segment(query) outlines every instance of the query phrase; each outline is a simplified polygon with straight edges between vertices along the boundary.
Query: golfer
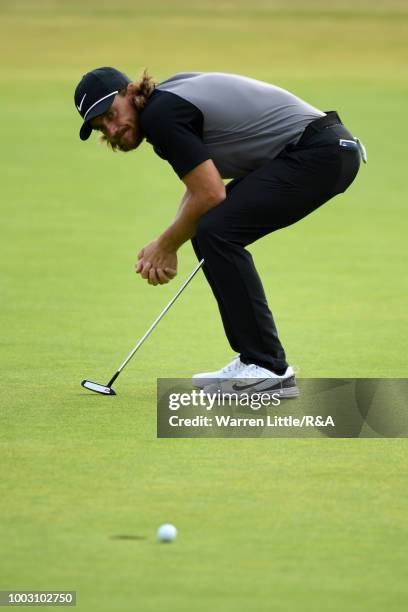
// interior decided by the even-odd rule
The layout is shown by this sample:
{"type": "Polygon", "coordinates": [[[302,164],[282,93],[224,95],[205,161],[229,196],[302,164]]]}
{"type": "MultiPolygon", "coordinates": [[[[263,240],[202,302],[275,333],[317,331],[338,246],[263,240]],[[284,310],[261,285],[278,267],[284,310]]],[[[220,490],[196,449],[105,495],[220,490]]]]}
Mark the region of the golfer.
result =
{"type": "MultiPolygon", "coordinates": [[[[269,379],[287,390],[288,395],[297,393],[294,373],[288,363],[252,257],[245,247],[264,236],[299,221],[336,195],[345,191],[353,181],[359,169],[361,155],[365,161],[364,148],[343,125],[336,111],[323,112],[282,88],[243,76],[213,72],[178,73],[157,85],[145,70],[136,83],[114,68],[100,67],[85,74],[75,90],[75,104],[83,120],[79,138],[86,141],[93,130],[101,132],[102,138],[113,150],[132,151],[145,140],[152,145],[156,154],[169,163],[187,187],[173,222],[139,252],[135,271],[152,286],[169,282],[177,274],[177,250],[190,239],[198,259],[205,259],[203,271],[217,301],[225,332],[231,347],[238,356],[221,370],[198,374],[193,378],[198,386],[204,386],[220,379],[243,378],[269,379]],[[233,179],[225,185],[223,179],[233,179]]],[[[291,282],[291,272],[289,268],[284,276],[291,282]]],[[[285,262],[276,260],[276,266],[285,267],[285,262]]]]}

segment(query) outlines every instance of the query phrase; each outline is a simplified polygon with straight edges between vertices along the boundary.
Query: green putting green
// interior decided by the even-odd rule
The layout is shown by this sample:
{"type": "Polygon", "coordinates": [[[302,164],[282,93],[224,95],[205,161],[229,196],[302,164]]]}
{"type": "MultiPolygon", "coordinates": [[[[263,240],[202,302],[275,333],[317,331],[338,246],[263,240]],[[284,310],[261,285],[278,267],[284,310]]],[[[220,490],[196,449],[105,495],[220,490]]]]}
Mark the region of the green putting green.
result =
{"type": "Polygon", "coordinates": [[[298,366],[302,377],[406,377],[406,320],[406,188],[407,10],[405,2],[313,2],[275,1],[131,2],[24,0],[0,4],[2,149],[1,254],[2,399],[0,540],[2,551],[0,590],[77,590],[77,608],[86,612],[234,611],[375,612],[404,610],[408,594],[406,583],[407,456],[405,440],[156,440],[156,377],[182,377],[224,365],[230,358],[216,307],[202,274],[198,275],[116,382],[116,398],[94,395],[79,387],[83,377],[105,384],[196,264],[190,244],[179,251],[179,277],[167,286],[151,287],[133,273],[137,252],[172,221],[184,188],[168,164],[156,156],[147,144],[127,155],[110,153],[93,138],[85,144],[77,137],[81,121],[73,105],[73,90],[83,73],[99,65],[113,65],[136,77],[145,65],[157,80],[189,70],[235,72],[279,84],[324,110],[336,109],[347,126],[367,145],[368,161],[349,190],[297,225],[269,236],[251,247],[290,362],[298,366]],[[156,542],[156,527],[170,521],[180,530],[176,542],[165,546],[156,542]]]}

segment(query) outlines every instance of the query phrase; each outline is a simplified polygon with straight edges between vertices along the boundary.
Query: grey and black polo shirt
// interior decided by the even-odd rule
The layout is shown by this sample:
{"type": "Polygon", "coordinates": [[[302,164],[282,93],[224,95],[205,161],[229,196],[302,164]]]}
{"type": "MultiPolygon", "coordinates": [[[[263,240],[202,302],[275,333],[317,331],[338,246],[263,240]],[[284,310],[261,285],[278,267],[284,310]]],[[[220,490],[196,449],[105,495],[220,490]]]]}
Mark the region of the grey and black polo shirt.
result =
{"type": "Polygon", "coordinates": [[[315,119],[325,114],[284,89],[270,84],[234,74],[193,72],[177,74],[157,85],[144,109],[140,113],[140,128],[158,155],[169,162],[177,174],[181,178],[205,160],[212,159],[222,178],[235,178],[245,175],[277,156],[288,143],[296,144],[307,125],[315,119]]]}

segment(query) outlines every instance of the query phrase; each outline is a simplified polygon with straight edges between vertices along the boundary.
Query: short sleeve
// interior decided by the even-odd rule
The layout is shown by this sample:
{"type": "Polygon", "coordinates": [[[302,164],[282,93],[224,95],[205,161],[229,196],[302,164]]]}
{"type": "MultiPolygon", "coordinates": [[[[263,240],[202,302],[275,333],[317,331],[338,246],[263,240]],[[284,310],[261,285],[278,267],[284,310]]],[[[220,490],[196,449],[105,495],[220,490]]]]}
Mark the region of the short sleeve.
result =
{"type": "Polygon", "coordinates": [[[173,93],[156,90],[146,107],[140,112],[140,126],[148,142],[153,145],[155,153],[169,162],[178,176],[182,178],[198,165],[211,158],[202,138],[203,123],[204,119],[201,111],[195,105],[173,93]]]}

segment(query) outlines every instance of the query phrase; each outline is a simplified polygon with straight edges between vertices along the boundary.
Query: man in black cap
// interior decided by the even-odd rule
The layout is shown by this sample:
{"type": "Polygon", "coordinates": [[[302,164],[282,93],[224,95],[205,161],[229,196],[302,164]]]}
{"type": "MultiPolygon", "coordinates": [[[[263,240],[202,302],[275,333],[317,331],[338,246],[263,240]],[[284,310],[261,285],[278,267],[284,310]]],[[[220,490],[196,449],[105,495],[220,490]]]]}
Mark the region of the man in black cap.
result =
{"type": "Polygon", "coordinates": [[[160,157],[168,161],[187,188],[173,223],[139,252],[135,271],[153,285],[167,283],[175,276],[177,269],[177,249],[190,238],[197,257],[206,260],[203,269],[217,302],[229,343],[238,356],[221,370],[196,375],[193,380],[200,387],[222,378],[253,378],[271,381],[285,388],[288,396],[297,392],[293,371],[288,364],[258,275],[251,256],[245,247],[269,233],[295,223],[347,188],[358,173],[361,155],[365,161],[365,152],[360,142],[346,129],[335,111],[325,113],[279,87],[242,76],[222,73],[179,73],[158,84],[154,83],[145,71],[137,84],[116,69],[105,67],[87,73],[76,88],[75,103],[84,121],[80,133],[81,140],[86,140],[93,130],[100,130],[105,140],[115,150],[129,151],[137,148],[145,138],[160,157]],[[226,186],[222,179],[233,179],[226,186]]]}

